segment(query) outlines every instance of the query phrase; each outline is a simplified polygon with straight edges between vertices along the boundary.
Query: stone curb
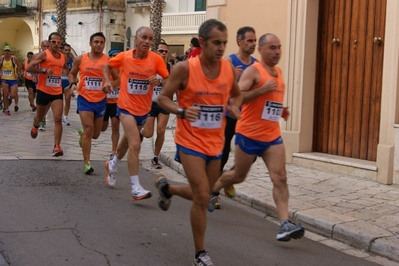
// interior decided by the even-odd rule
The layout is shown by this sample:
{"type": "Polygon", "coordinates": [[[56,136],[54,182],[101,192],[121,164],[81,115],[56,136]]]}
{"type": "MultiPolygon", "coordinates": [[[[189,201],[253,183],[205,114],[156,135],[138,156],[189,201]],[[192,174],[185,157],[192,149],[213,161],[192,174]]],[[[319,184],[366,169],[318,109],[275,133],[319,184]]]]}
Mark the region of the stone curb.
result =
{"type": "MultiPolygon", "coordinates": [[[[354,218],[341,214],[333,212],[325,208],[316,208],[304,211],[296,211],[290,210],[290,214],[295,220],[303,225],[306,230],[340,241],[363,250],[392,260],[399,261],[399,236],[386,237],[390,235],[390,232],[371,224],[362,221],[358,221],[354,218]]],[[[277,212],[274,202],[266,202],[244,193],[237,190],[234,200],[248,206],[258,210],[264,212],[269,216],[278,219],[277,212]]],[[[160,156],[160,160],[165,164],[180,174],[185,175],[182,165],[166,154],[161,151],[160,156]]]]}

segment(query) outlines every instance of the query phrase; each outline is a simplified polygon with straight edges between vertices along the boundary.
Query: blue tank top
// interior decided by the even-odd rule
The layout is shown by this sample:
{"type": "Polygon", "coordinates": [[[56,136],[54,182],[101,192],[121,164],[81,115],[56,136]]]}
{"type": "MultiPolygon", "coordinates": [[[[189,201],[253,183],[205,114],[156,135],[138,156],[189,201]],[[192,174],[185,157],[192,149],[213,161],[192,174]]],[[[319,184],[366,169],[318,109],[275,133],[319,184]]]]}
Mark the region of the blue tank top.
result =
{"type": "MultiPolygon", "coordinates": [[[[232,60],[232,63],[234,67],[241,66],[241,67],[243,71],[248,67],[253,64],[256,60],[257,59],[251,56],[251,63],[249,64],[245,64],[240,61],[238,57],[234,54],[230,54],[229,56],[232,60]]],[[[226,116],[231,117],[229,114],[229,113],[226,109],[226,116]]],[[[237,80],[238,81],[240,77],[238,77],[237,80]]]]}

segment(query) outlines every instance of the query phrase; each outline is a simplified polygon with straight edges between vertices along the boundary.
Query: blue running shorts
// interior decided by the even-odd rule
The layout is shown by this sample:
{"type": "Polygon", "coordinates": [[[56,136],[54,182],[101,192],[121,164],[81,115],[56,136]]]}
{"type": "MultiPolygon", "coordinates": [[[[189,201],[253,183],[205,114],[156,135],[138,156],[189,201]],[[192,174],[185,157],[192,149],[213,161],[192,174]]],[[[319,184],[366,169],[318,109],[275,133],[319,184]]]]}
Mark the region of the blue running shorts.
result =
{"type": "Polygon", "coordinates": [[[206,163],[207,166],[211,160],[219,160],[222,158],[222,154],[215,156],[209,156],[199,152],[195,151],[191,149],[186,148],[178,144],[176,144],[176,152],[174,160],[180,163],[181,163],[179,155],[179,151],[181,150],[182,152],[186,154],[195,156],[200,157],[204,159],[206,163]]]}
{"type": "Polygon", "coordinates": [[[135,118],[137,125],[138,126],[143,126],[145,123],[147,119],[148,115],[149,114],[142,116],[136,116],[127,111],[128,110],[120,109],[118,106],[116,116],[119,117],[120,113],[121,113],[132,116],[135,118]]]}
{"type": "Polygon", "coordinates": [[[83,111],[94,112],[94,119],[99,118],[104,116],[106,107],[106,98],[105,98],[99,102],[92,103],[87,101],[84,97],[80,96],[77,99],[77,110],[79,111],[83,111]]]}
{"type": "Polygon", "coordinates": [[[235,138],[235,144],[239,146],[241,150],[250,155],[256,155],[260,157],[263,155],[264,151],[270,147],[270,146],[275,145],[282,144],[283,142],[283,138],[282,140],[281,136],[274,140],[270,142],[266,142],[258,141],[251,139],[245,136],[238,133],[236,133],[235,138]]]}

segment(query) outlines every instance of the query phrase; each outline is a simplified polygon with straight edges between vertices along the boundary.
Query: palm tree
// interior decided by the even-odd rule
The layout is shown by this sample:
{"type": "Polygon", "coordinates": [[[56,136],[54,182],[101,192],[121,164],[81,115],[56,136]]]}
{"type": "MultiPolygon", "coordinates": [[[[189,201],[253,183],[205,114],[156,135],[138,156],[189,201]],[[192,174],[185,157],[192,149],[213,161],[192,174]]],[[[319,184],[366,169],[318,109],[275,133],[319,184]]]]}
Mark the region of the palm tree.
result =
{"type": "Polygon", "coordinates": [[[61,42],[64,43],[66,42],[66,22],[67,4],[68,0],[56,0],[56,4],[57,22],[57,31],[61,36],[61,42]]]}
{"type": "Polygon", "coordinates": [[[152,47],[151,47],[154,52],[157,48],[157,47],[161,40],[162,24],[162,14],[163,0],[151,0],[150,9],[150,26],[154,33],[154,39],[152,47]]]}

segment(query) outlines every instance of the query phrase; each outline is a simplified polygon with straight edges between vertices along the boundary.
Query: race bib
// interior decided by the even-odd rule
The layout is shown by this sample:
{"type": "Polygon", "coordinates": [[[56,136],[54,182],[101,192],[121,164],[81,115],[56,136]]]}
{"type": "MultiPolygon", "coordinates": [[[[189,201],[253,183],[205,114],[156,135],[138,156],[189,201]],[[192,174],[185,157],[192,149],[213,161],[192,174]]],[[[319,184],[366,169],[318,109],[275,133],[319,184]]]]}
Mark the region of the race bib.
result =
{"type": "Polygon", "coordinates": [[[119,97],[120,88],[118,88],[120,87],[116,88],[111,92],[110,91],[107,95],[107,98],[111,99],[115,99],[119,97]]]}
{"type": "Polygon", "coordinates": [[[102,88],[102,78],[94,77],[85,77],[85,85],[86,89],[91,90],[101,90],[102,88]]]}
{"type": "Polygon", "coordinates": [[[146,80],[141,80],[130,78],[129,77],[127,84],[127,90],[129,94],[143,95],[148,94],[149,88],[149,82],[146,80]]]}
{"type": "Polygon", "coordinates": [[[262,116],[261,118],[265,120],[267,120],[277,122],[279,121],[282,114],[283,108],[283,107],[282,103],[275,102],[271,101],[266,101],[265,105],[263,109],[262,116]]]}
{"type": "Polygon", "coordinates": [[[155,102],[157,101],[157,99],[161,92],[162,91],[162,87],[156,86],[154,86],[153,90],[152,101],[155,102]]]}
{"type": "Polygon", "coordinates": [[[222,105],[194,105],[200,107],[201,110],[197,119],[195,122],[191,122],[191,126],[196,127],[208,129],[212,129],[221,128],[223,119],[224,109],[222,105]]]}
{"type": "Polygon", "coordinates": [[[52,76],[48,75],[46,78],[46,86],[53,87],[61,87],[61,77],[59,76],[52,76]]]}
{"type": "Polygon", "coordinates": [[[10,70],[2,70],[2,75],[5,76],[12,76],[12,71],[10,70]]]}

